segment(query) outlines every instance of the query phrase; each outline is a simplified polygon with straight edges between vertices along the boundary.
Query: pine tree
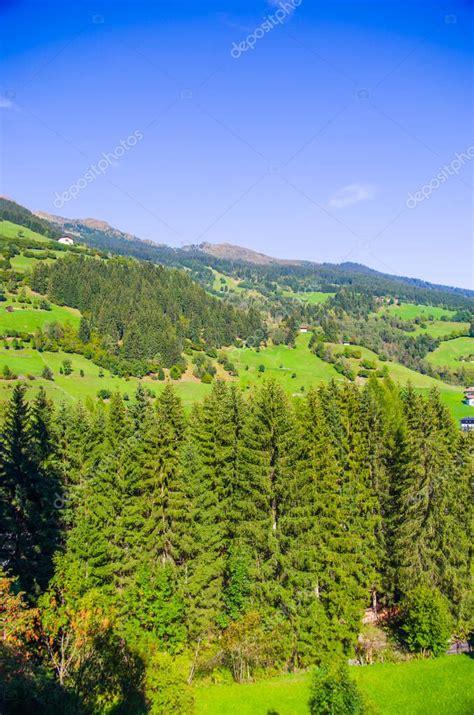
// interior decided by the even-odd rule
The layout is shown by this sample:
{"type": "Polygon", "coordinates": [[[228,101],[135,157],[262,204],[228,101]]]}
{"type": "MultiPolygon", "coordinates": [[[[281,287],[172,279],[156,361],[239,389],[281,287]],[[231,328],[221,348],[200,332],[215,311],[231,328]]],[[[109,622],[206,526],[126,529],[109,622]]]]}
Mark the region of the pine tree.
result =
{"type": "Polygon", "coordinates": [[[436,392],[432,392],[427,400],[409,387],[404,394],[406,427],[399,439],[398,456],[393,477],[393,519],[392,536],[396,594],[404,595],[417,585],[436,586],[451,599],[452,603],[459,606],[467,587],[469,566],[470,473],[469,459],[464,441],[458,434],[450,416],[436,392]]]}
{"type": "Polygon", "coordinates": [[[37,595],[45,588],[52,573],[52,560],[59,541],[59,514],[55,507],[55,491],[60,489],[57,474],[50,460],[52,452],[51,409],[43,391],[36,397],[32,412],[25,399],[25,388],[16,384],[6,410],[1,439],[0,468],[1,479],[0,484],[2,542],[3,546],[2,561],[18,577],[22,588],[31,596],[37,595]]]}
{"type": "Polygon", "coordinates": [[[238,540],[251,556],[251,595],[253,603],[264,611],[279,610],[285,601],[283,582],[282,530],[290,480],[296,457],[295,450],[297,438],[293,413],[282,388],[273,379],[264,383],[252,398],[242,431],[234,504],[234,509],[238,519],[236,530],[238,540]]]}
{"type": "Polygon", "coordinates": [[[193,468],[195,528],[196,551],[190,567],[190,597],[191,608],[190,619],[196,632],[201,634],[212,630],[218,622],[223,623],[229,611],[228,601],[233,575],[233,566],[228,564],[231,546],[235,533],[234,493],[242,406],[238,393],[220,380],[213,384],[212,393],[193,411],[190,427],[194,450],[193,468]]]}

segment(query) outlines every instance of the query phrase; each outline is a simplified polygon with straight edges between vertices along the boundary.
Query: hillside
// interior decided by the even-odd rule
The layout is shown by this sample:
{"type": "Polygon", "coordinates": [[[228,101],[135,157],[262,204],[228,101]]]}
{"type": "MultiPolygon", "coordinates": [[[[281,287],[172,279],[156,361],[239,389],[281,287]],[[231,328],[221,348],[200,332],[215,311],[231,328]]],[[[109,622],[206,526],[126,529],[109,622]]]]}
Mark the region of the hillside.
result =
{"type": "MultiPolygon", "coordinates": [[[[474,382],[474,370],[469,360],[445,360],[443,356],[453,338],[464,341],[460,357],[474,355],[470,336],[474,299],[466,292],[383,275],[356,264],[333,266],[277,260],[239,247],[206,244],[179,249],[144,242],[96,219],[70,220],[42,213],[38,216],[6,199],[0,206],[0,249],[4,257],[2,280],[11,287],[0,310],[0,329],[8,339],[37,335],[35,345],[25,344],[15,358],[4,351],[1,364],[21,376],[27,374],[23,366],[39,344],[73,352],[96,367],[79,367],[63,384],[67,394],[95,397],[102,388],[94,381],[83,380],[78,390],[70,389],[80,371],[93,376],[101,367],[112,375],[172,379],[188,404],[191,397],[202,398],[215,378],[236,381],[248,390],[268,375],[274,375],[291,395],[302,395],[310,387],[331,379],[364,383],[372,374],[387,375],[404,384],[410,382],[421,390],[436,386],[455,417],[471,415],[473,409],[463,404],[463,385],[474,382]],[[23,285],[50,303],[50,312],[11,303],[23,285]],[[62,305],[76,310],[83,320],[74,324],[75,335],[52,337],[50,324],[70,322],[62,305]],[[57,229],[74,237],[75,246],[60,245],[53,237],[57,229]],[[363,357],[356,359],[340,343],[350,343],[363,357]],[[297,336],[301,324],[309,326],[307,336],[297,336]],[[6,218],[9,214],[24,223],[14,223],[6,218]]],[[[33,360],[31,373],[40,381],[43,363],[33,360]]],[[[60,397],[59,383],[47,386],[50,393],[60,397]]],[[[134,391],[118,381],[117,388],[124,394],[134,391]]],[[[56,374],[62,361],[51,361],[56,374]]],[[[157,395],[163,386],[159,383],[152,388],[157,395]]]]}

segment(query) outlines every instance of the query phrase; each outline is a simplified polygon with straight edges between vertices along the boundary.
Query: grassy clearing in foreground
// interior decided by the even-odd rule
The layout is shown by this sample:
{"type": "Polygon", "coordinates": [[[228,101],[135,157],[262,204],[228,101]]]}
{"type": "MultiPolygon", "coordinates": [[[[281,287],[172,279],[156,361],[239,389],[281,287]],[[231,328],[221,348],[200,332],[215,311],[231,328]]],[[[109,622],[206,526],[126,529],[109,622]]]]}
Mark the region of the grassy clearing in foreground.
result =
{"type": "MultiPolygon", "coordinates": [[[[474,712],[474,661],[467,656],[447,656],[434,660],[413,661],[397,664],[384,664],[351,668],[351,673],[367,697],[372,701],[380,715],[470,715],[474,712]]],[[[271,711],[283,715],[308,715],[308,702],[311,673],[300,673],[242,685],[235,684],[196,687],[197,715],[266,715],[271,711]]]]}
{"type": "Polygon", "coordinates": [[[453,368],[458,368],[464,365],[467,367],[474,367],[472,363],[463,363],[458,360],[462,357],[467,357],[474,354],[474,338],[468,337],[461,337],[451,340],[442,342],[438,348],[427,356],[427,361],[436,366],[443,367],[445,366],[453,368]]]}

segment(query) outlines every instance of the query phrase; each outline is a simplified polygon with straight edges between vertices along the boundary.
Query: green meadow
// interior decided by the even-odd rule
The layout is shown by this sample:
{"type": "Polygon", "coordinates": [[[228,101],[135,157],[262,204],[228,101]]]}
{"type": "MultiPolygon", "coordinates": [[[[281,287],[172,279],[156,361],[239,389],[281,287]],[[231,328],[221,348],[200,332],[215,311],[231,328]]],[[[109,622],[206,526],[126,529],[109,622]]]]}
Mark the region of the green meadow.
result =
{"type": "Polygon", "coordinates": [[[418,318],[422,318],[427,319],[431,317],[435,320],[441,320],[442,317],[451,318],[455,313],[455,311],[435,306],[430,306],[408,303],[398,305],[395,304],[384,307],[384,311],[395,315],[403,320],[409,321],[418,318]]]}
{"type": "Polygon", "coordinates": [[[459,368],[464,364],[468,367],[474,367],[472,363],[464,363],[460,362],[460,358],[465,358],[474,355],[474,338],[468,337],[462,337],[442,342],[436,350],[428,354],[427,359],[430,363],[436,366],[443,367],[459,368]]]}
{"type": "MultiPolygon", "coordinates": [[[[25,256],[22,254],[13,256],[10,260],[11,265],[13,270],[21,272],[31,271],[39,259],[48,263],[52,262],[55,259],[49,258],[38,258],[35,256],[25,256]]],[[[58,257],[65,254],[59,251],[54,251],[54,254],[58,257]]],[[[33,250],[30,252],[39,254],[42,252],[33,250]]]]}
{"type": "Polygon", "coordinates": [[[255,348],[229,349],[229,358],[239,370],[239,382],[242,387],[247,388],[268,376],[276,378],[285,388],[289,394],[300,394],[311,386],[332,379],[344,379],[333,367],[316,356],[309,350],[308,345],[310,338],[310,334],[302,334],[297,337],[295,349],[284,345],[274,345],[264,348],[260,348],[259,353],[255,348]],[[260,371],[260,366],[264,366],[264,371],[260,371]]]}
{"type": "MultiPolygon", "coordinates": [[[[89,398],[96,399],[98,390],[105,389],[125,395],[132,399],[139,382],[138,378],[122,378],[112,375],[81,355],[66,353],[62,351],[54,352],[39,352],[30,348],[19,350],[0,348],[0,377],[5,365],[27,385],[29,397],[33,397],[42,385],[48,394],[56,402],[64,401],[69,402],[89,398]],[[69,375],[60,375],[60,369],[65,359],[71,360],[73,372],[69,375]],[[54,377],[53,381],[42,378],[41,374],[46,365],[53,371],[54,377]]],[[[201,400],[211,390],[210,386],[199,382],[188,382],[180,381],[173,383],[186,408],[190,409],[194,401],[201,400]]],[[[0,402],[10,398],[16,380],[0,380],[0,402]]],[[[165,383],[147,377],[142,380],[143,384],[157,395],[161,392],[165,383]]]]}
{"type": "Polygon", "coordinates": [[[10,295],[6,301],[0,303],[0,334],[9,334],[9,331],[29,332],[32,333],[39,327],[43,327],[45,323],[49,323],[57,321],[63,324],[69,322],[74,328],[78,328],[80,321],[80,313],[77,309],[50,304],[52,310],[44,310],[36,308],[32,304],[13,302],[10,295]],[[8,307],[13,308],[13,312],[6,311],[8,307]]]}
{"type": "Polygon", "coordinates": [[[438,339],[450,338],[452,336],[464,336],[468,334],[470,326],[469,323],[435,320],[433,321],[428,321],[422,325],[416,325],[415,330],[409,335],[418,335],[425,334],[438,339]]]}
{"type": "MultiPolygon", "coordinates": [[[[474,711],[474,661],[470,657],[461,655],[429,660],[416,660],[398,664],[381,664],[351,668],[351,675],[380,715],[471,715],[474,711]]],[[[201,686],[196,687],[197,715],[267,715],[271,713],[282,715],[308,715],[308,702],[311,673],[299,673],[245,684],[201,686]]]]}
{"type": "Polygon", "coordinates": [[[283,294],[286,297],[295,298],[309,304],[320,304],[326,302],[329,298],[334,296],[336,293],[329,293],[314,291],[302,292],[298,292],[284,291],[283,294]]]}
{"type": "Polygon", "coordinates": [[[18,239],[20,242],[22,238],[29,239],[44,243],[48,243],[52,240],[24,226],[22,226],[6,220],[0,220],[0,241],[2,237],[10,239],[18,239]]]}
{"type": "MultiPolygon", "coordinates": [[[[360,346],[352,346],[361,351],[361,360],[368,359],[372,361],[375,365],[375,369],[383,369],[385,365],[388,370],[390,378],[402,385],[406,385],[410,383],[413,387],[421,392],[426,392],[434,388],[439,390],[443,403],[449,408],[453,416],[457,419],[467,416],[474,416],[474,409],[464,404],[463,386],[451,385],[432,377],[420,373],[397,363],[389,361],[381,361],[375,353],[368,349],[360,346]]],[[[360,365],[360,360],[350,358],[349,362],[356,372],[360,365]]],[[[333,349],[341,351],[343,350],[342,346],[333,344],[333,349]]]]}

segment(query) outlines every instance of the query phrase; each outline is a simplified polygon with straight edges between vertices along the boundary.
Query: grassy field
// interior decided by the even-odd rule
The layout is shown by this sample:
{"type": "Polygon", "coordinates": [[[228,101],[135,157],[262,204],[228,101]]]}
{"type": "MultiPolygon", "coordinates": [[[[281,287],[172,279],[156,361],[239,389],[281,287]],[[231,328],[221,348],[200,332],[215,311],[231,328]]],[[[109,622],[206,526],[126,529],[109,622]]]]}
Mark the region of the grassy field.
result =
{"type": "Polygon", "coordinates": [[[223,274],[216,270],[212,269],[214,276],[213,289],[220,292],[221,287],[226,285],[229,292],[236,291],[240,291],[244,290],[239,286],[239,282],[235,279],[227,275],[223,274]]]}
{"type": "MultiPolygon", "coordinates": [[[[397,363],[389,361],[381,362],[375,353],[364,347],[356,346],[361,353],[361,359],[367,358],[376,364],[376,369],[381,369],[385,366],[387,366],[390,378],[402,385],[412,384],[412,386],[421,392],[427,392],[434,387],[439,390],[443,402],[450,410],[453,416],[457,419],[468,416],[474,416],[474,408],[468,406],[464,404],[463,386],[458,386],[445,383],[440,380],[431,377],[420,373],[397,363]]],[[[349,359],[351,366],[357,371],[359,365],[359,361],[354,359],[349,359]]],[[[342,350],[342,346],[333,344],[332,347],[337,350],[342,350]]]]}
{"type": "Polygon", "coordinates": [[[303,292],[297,293],[289,291],[284,291],[283,294],[286,297],[295,298],[309,304],[320,304],[325,302],[331,297],[335,295],[335,293],[327,293],[314,291],[310,292],[303,292]]]}
{"type": "Polygon", "coordinates": [[[43,243],[48,243],[52,240],[26,227],[5,220],[0,222],[0,239],[3,237],[11,239],[13,238],[19,241],[23,238],[31,239],[43,243]],[[21,232],[22,236],[18,236],[19,232],[21,232]]]}
{"type": "MultiPolygon", "coordinates": [[[[351,673],[364,693],[372,701],[379,715],[471,715],[474,711],[474,661],[467,656],[447,656],[434,660],[412,661],[400,664],[384,664],[351,668],[351,673]]],[[[307,705],[311,675],[305,673],[285,676],[249,684],[220,685],[196,688],[197,715],[267,715],[272,712],[281,715],[308,715],[307,705]]]]}
{"type": "Polygon", "coordinates": [[[443,317],[450,318],[455,314],[455,311],[438,307],[407,303],[400,305],[390,305],[384,308],[384,310],[404,320],[409,321],[419,317],[427,319],[431,316],[435,320],[439,320],[443,317]]]}
{"type": "Polygon", "coordinates": [[[36,328],[41,327],[46,323],[50,323],[56,321],[63,323],[69,322],[73,327],[78,328],[80,321],[80,312],[75,309],[51,304],[51,311],[36,309],[30,304],[26,304],[12,301],[12,297],[8,296],[8,300],[0,303],[0,334],[7,334],[11,330],[33,333],[36,328]],[[13,313],[7,312],[7,307],[13,307],[13,313]]]}
{"type": "MultiPolygon", "coordinates": [[[[0,348],[0,375],[5,365],[28,385],[28,396],[33,397],[41,385],[55,402],[82,400],[88,398],[97,399],[98,390],[105,389],[125,395],[132,399],[139,381],[137,378],[122,378],[113,376],[107,371],[103,369],[104,377],[99,376],[101,369],[83,356],[61,352],[39,352],[30,348],[18,350],[0,348]],[[73,371],[71,375],[61,375],[59,370],[65,358],[71,360],[73,371]],[[54,381],[43,379],[41,374],[45,366],[50,367],[54,374],[54,381]],[[35,380],[28,380],[27,375],[33,375],[35,380]],[[81,368],[85,376],[80,375],[81,368]]],[[[211,390],[210,386],[199,382],[180,382],[174,383],[176,391],[183,401],[185,407],[189,409],[195,401],[200,400],[211,390]]],[[[16,380],[0,380],[0,402],[9,399],[16,380]]],[[[158,396],[165,383],[147,377],[141,381],[158,396]]]]}
{"type": "Polygon", "coordinates": [[[242,387],[246,388],[269,376],[275,377],[285,388],[289,394],[301,394],[303,386],[306,391],[310,386],[332,379],[342,379],[333,366],[325,362],[310,352],[308,345],[310,338],[310,334],[302,334],[297,337],[295,349],[284,345],[270,346],[257,352],[255,348],[234,349],[229,351],[230,358],[239,370],[239,382],[242,387]],[[266,368],[264,372],[259,371],[260,364],[266,368]]]}
{"type": "Polygon", "coordinates": [[[458,336],[468,335],[470,326],[469,323],[435,320],[433,321],[427,321],[424,326],[418,325],[415,327],[415,331],[409,334],[414,336],[418,335],[425,334],[437,339],[448,338],[453,335],[458,336]]]}
{"type": "Polygon", "coordinates": [[[427,360],[433,365],[441,367],[447,366],[453,368],[458,368],[463,365],[474,368],[474,365],[470,363],[463,363],[458,360],[462,357],[467,357],[474,354],[474,338],[466,337],[462,337],[447,341],[442,342],[438,348],[427,356],[427,360]]]}
{"type": "MultiPolygon", "coordinates": [[[[39,260],[34,256],[25,256],[21,254],[17,255],[10,259],[10,262],[13,270],[20,272],[30,271],[39,260]]],[[[54,251],[54,253],[57,257],[64,256],[64,252],[54,251]]],[[[43,258],[38,259],[44,261],[47,263],[51,263],[54,259],[50,258],[45,259],[43,258]]],[[[31,252],[36,253],[36,250],[31,252]]]]}

